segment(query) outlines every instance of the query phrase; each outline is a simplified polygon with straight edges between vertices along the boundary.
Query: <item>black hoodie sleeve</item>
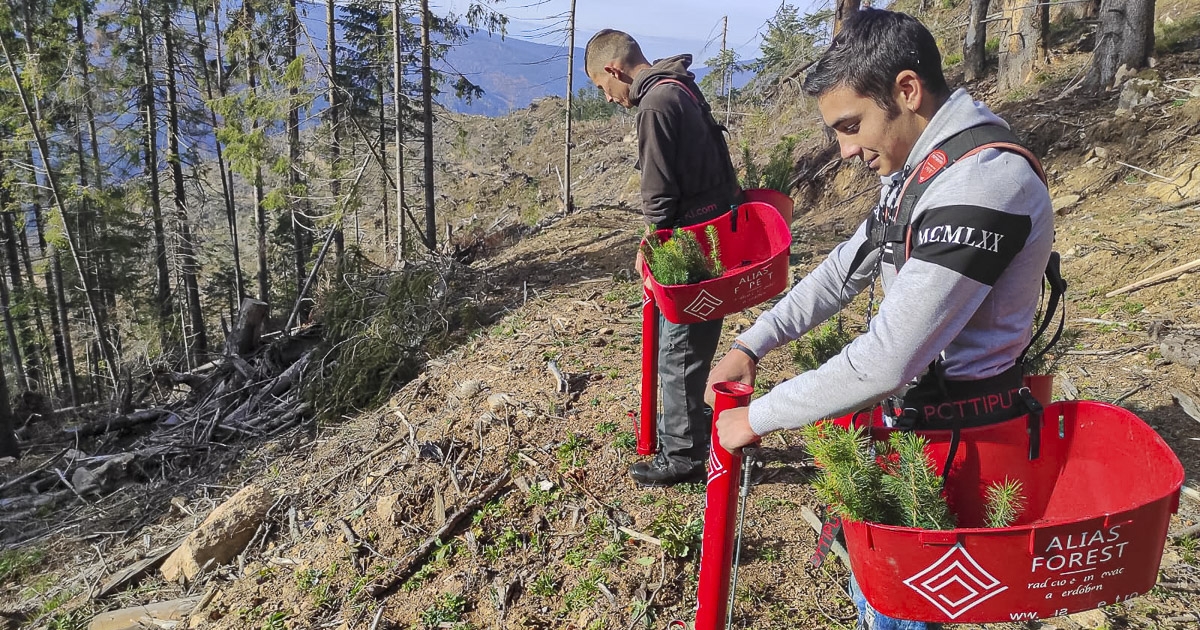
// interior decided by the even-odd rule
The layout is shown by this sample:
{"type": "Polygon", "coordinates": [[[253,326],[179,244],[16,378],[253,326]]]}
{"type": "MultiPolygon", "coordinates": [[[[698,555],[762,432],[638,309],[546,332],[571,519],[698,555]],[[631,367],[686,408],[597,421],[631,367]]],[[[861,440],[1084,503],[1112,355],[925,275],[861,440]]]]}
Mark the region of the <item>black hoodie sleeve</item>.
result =
{"type": "Polygon", "coordinates": [[[671,166],[677,163],[678,138],[672,122],[673,117],[658,109],[641,107],[636,117],[639,163],[641,174],[641,191],[645,220],[657,228],[674,227],[679,210],[680,192],[679,181],[671,166]]]}

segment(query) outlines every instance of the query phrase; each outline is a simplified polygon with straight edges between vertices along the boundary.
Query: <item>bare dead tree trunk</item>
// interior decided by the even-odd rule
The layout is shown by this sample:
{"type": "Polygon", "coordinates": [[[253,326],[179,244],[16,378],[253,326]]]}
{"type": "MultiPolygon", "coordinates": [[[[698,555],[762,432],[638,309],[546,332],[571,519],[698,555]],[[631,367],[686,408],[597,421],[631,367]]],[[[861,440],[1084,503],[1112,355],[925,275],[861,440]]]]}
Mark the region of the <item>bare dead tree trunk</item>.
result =
{"type": "Polygon", "coordinates": [[[985,73],[986,61],[986,16],[991,0],[971,0],[969,7],[969,20],[963,46],[964,70],[964,77],[966,81],[974,81],[983,77],[985,73]]]}
{"type": "Polygon", "coordinates": [[[1002,0],[1002,23],[1004,27],[1000,40],[999,53],[998,87],[1002,90],[1010,90],[1027,82],[1035,70],[1045,64],[1047,57],[1047,44],[1049,24],[1049,7],[1047,3],[1031,3],[1026,0],[1002,0]]]}
{"type": "MultiPolygon", "coordinates": [[[[76,15],[76,35],[79,45],[80,63],[83,86],[83,100],[88,129],[92,174],[92,181],[99,190],[104,189],[103,174],[103,167],[101,162],[91,79],[89,69],[88,46],[84,33],[84,18],[81,10],[76,15]]],[[[118,328],[111,325],[110,313],[115,310],[116,296],[111,287],[106,285],[103,269],[108,269],[111,275],[111,250],[105,247],[100,257],[92,262],[96,283],[93,289],[101,294],[97,302],[99,309],[97,314],[101,327],[108,331],[112,345],[111,351],[119,359],[121,355],[121,342],[118,328]]],[[[95,237],[97,242],[104,242],[108,233],[107,223],[103,214],[97,213],[95,225],[95,237]]],[[[96,370],[91,374],[100,374],[96,370]]],[[[86,170],[81,167],[81,173],[86,170]]]]}
{"type": "Polygon", "coordinates": [[[843,22],[860,9],[861,0],[836,0],[834,20],[834,35],[840,32],[843,22]]]}
{"type": "Polygon", "coordinates": [[[422,90],[424,133],[423,141],[424,151],[425,228],[426,246],[431,250],[436,250],[436,229],[434,184],[433,180],[434,174],[432,84],[430,26],[431,17],[428,0],[421,0],[422,50],[422,90]]]}
{"type": "Polygon", "coordinates": [[[154,87],[153,58],[147,30],[150,22],[144,2],[138,2],[137,9],[139,17],[137,30],[142,59],[143,83],[141,87],[141,113],[143,125],[144,170],[149,182],[148,198],[151,203],[156,274],[156,302],[161,345],[164,352],[170,348],[170,331],[172,314],[170,295],[170,285],[165,233],[160,198],[157,145],[158,139],[157,114],[154,87]]]}
{"type": "MultiPolygon", "coordinates": [[[[14,372],[18,378],[18,389],[24,392],[25,386],[22,382],[25,371],[21,356],[20,343],[16,330],[16,326],[12,316],[10,305],[10,296],[7,281],[2,273],[0,273],[0,307],[3,311],[4,324],[10,352],[13,360],[14,372]]],[[[0,365],[0,372],[4,371],[0,365]]]]}
{"type": "MultiPolygon", "coordinates": [[[[294,245],[295,285],[298,293],[302,289],[306,274],[306,269],[313,242],[313,226],[305,213],[299,210],[298,199],[294,198],[290,204],[294,245]]],[[[299,106],[297,99],[298,89],[294,85],[289,87],[290,104],[288,111],[288,150],[290,163],[289,174],[289,183],[293,196],[304,187],[299,165],[301,157],[299,130],[299,106]]],[[[298,57],[298,42],[299,22],[296,10],[296,0],[288,0],[287,55],[289,65],[298,57]]]]}
{"type": "Polygon", "coordinates": [[[334,239],[335,252],[339,261],[344,257],[345,248],[341,213],[345,204],[341,203],[340,170],[340,138],[341,99],[337,82],[337,49],[335,0],[327,0],[327,43],[329,91],[328,96],[329,103],[328,112],[330,127],[329,159],[331,172],[330,191],[335,210],[334,215],[335,226],[334,239]]]}
{"type": "Polygon", "coordinates": [[[3,369],[0,369],[0,457],[16,457],[20,455],[19,446],[14,431],[12,411],[9,402],[9,391],[6,376],[3,369]]]}
{"type": "Polygon", "coordinates": [[[1154,37],[1153,26],[1155,6],[1154,0],[1102,0],[1099,14],[1100,23],[1091,67],[1083,85],[1086,90],[1097,92],[1112,88],[1119,68],[1123,66],[1133,69],[1144,67],[1154,50],[1154,37]]]}
{"type": "MultiPolygon", "coordinates": [[[[245,284],[240,257],[240,247],[231,171],[227,168],[224,158],[224,146],[215,136],[219,123],[215,112],[210,106],[208,109],[213,130],[215,150],[231,244],[233,261],[234,297],[230,304],[230,314],[237,313],[242,299],[245,295],[245,284]]],[[[202,69],[205,92],[210,102],[215,97],[212,79],[206,54],[206,47],[199,3],[193,2],[193,12],[199,44],[195,49],[198,64],[202,69]]],[[[224,59],[222,49],[219,0],[214,0],[213,19],[217,61],[215,65],[217,73],[217,93],[225,97],[224,59]]]]}
{"type": "Polygon", "coordinates": [[[176,219],[179,232],[178,254],[180,258],[191,337],[185,343],[196,363],[203,363],[207,354],[207,336],[198,284],[199,265],[197,260],[187,208],[184,177],[180,150],[178,101],[179,97],[176,80],[176,65],[174,35],[172,31],[171,16],[167,13],[163,18],[163,32],[165,48],[168,119],[168,162],[171,168],[176,219]]]}
{"type": "Polygon", "coordinates": [[[400,0],[393,0],[392,15],[393,39],[393,98],[395,133],[395,183],[397,227],[397,268],[407,256],[405,209],[404,204],[404,188],[403,103],[402,98],[404,71],[403,48],[403,19],[400,0]]]}
{"type": "MultiPolygon", "coordinates": [[[[254,167],[254,178],[256,242],[258,269],[257,273],[258,299],[270,304],[269,270],[267,252],[268,229],[265,204],[264,184],[261,164],[256,160],[254,167]]],[[[248,85],[252,98],[257,98],[257,84],[258,60],[252,46],[247,54],[246,65],[248,85]]],[[[255,23],[255,11],[252,3],[244,3],[243,7],[246,17],[246,23],[252,28],[255,23]]],[[[253,124],[256,128],[259,122],[256,117],[253,124]]]]}
{"type": "MultiPolygon", "coordinates": [[[[5,244],[5,254],[11,280],[12,297],[19,300],[24,297],[24,287],[22,261],[23,241],[18,241],[18,234],[12,211],[6,211],[2,215],[5,244]]],[[[21,338],[24,342],[25,371],[19,374],[20,381],[19,390],[26,391],[29,382],[38,383],[41,378],[41,353],[30,325],[28,314],[21,322],[21,338]]],[[[9,200],[7,187],[0,187],[0,205],[8,207],[9,200]]],[[[41,329],[41,311],[35,300],[32,311],[34,320],[41,329]]],[[[32,266],[28,264],[29,278],[32,283],[32,266]]],[[[24,239],[24,234],[20,232],[20,238],[24,239]]],[[[43,329],[42,338],[46,337],[43,329]]]]}

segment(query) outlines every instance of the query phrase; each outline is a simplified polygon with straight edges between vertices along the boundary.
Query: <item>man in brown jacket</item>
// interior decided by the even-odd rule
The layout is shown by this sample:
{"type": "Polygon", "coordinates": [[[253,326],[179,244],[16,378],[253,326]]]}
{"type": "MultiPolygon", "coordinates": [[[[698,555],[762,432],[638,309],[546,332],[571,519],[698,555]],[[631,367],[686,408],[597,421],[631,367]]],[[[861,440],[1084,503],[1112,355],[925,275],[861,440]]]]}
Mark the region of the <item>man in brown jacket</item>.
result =
{"type": "MultiPolygon", "coordinates": [[[[635,40],[627,34],[606,28],[590,39],[585,52],[585,67],[590,79],[605,93],[607,100],[629,108],[637,107],[638,162],[644,218],[650,228],[667,229],[702,223],[726,213],[741,200],[741,192],[722,131],[688,69],[692,56],[681,55],[649,63],[635,40]]],[[[658,428],[661,451],[652,461],[635,463],[630,469],[630,476],[641,485],[660,486],[703,480],[708,453],[712,410],[703,401],[708,371],[720,337],[722,319],[684,326],[671,323],[659,316],[659,365],[663,412],[658,428]]],[[[640,274],[643,268],[640,250],[635,264],[640,274]]]]}

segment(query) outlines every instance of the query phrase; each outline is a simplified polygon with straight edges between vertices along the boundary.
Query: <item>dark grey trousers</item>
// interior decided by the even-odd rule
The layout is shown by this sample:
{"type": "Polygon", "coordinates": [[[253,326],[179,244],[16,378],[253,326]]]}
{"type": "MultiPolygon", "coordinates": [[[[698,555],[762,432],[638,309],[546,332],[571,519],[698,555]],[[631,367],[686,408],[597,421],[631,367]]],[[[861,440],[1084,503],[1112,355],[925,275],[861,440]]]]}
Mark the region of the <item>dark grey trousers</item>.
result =
{"type": "Polygon", "coordinates": [[[704,401],[705,388],[712,361],[722,332],[723,319],[694,324],[682,325],[669,322],[660,313],[658,318],[659,334],[658,362],[662,407],[662,414],[658,423],[658,435],[662,455],[682,463],[707,463],[711,432],[712,410],[704,401]]]}

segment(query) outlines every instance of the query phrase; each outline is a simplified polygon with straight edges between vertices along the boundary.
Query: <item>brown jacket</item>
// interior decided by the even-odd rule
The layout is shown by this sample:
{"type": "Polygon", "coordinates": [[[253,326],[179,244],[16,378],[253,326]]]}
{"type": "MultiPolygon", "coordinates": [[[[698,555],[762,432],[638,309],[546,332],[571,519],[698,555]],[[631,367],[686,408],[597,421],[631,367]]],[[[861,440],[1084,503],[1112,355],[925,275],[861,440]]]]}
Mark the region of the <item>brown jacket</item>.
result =
{"type": "Polygon", "coordinates": [[[702,223],[726,212],[741,200],[741,192],[721,127],[712,116],[711,109],[695,82],[694,75],[687,70],[692,60],[689,54],[656,61],[651,68],[638,73],[631,87],[631,100],[638,108],[636,117],[643,210],[647,222],[658,228],[671,228],[702,223]]]}

